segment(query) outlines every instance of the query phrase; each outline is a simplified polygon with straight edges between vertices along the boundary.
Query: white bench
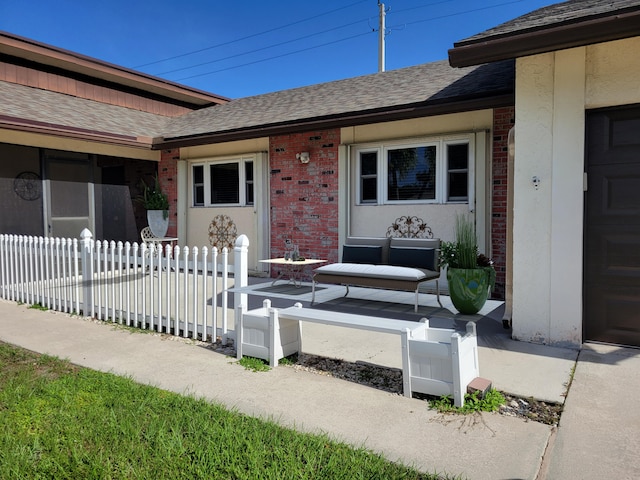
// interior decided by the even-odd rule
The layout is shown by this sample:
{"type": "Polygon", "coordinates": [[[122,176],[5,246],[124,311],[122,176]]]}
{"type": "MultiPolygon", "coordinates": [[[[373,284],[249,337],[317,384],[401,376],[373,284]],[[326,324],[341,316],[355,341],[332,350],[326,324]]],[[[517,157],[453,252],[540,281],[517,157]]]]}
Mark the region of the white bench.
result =
{"type": "Polygon", "coordinates": [[[302,350],[302,339],[300,322],[304,321],[349,328],[354,328],[399,335],[402,354],[403,390],[405,396],[411,397],[413,392],[435,395],[452,395],[456,406],[462,406],[468,384],[479,375],[476,330],[474,322],[469,322],[464,337],[452,329],[431,328],[426,317],[419,322],[349,314],[338,312],[304,308],[298,303],[292,307],[279,310],[271,307],[268,299],[263,301],[263,308],[246,312],[244,305],[237,309],[236,348],[237,358],[247,355],[268,360],[271,366],[275,367],[280,359],[302,350]]]}

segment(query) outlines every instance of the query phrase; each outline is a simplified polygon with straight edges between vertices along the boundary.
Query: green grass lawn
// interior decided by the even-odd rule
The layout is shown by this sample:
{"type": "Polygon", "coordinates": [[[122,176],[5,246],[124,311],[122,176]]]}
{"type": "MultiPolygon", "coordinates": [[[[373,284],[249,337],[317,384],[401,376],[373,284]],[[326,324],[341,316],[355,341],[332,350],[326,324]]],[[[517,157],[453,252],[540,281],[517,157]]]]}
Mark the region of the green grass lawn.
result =
{"type": "Polygon", "coordinates": [[[325,436],[304,434],[228,410],[201,399],[180,395],[136,383],[129,379],[81,368],[52,357],[38,355],[0,342],[0,476],[3,480],[16,479],[285,479],[430,479],[452,478],[422,473],[387,461],[379,455],[332,441],[325,436]]]}

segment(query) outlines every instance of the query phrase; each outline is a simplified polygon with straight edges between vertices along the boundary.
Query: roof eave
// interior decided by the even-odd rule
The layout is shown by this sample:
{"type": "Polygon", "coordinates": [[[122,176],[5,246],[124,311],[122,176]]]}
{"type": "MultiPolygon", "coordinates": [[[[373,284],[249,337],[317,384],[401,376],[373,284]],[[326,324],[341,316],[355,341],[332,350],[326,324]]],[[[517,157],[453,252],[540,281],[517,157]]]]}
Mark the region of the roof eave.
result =
{"type": "Polygon", "coordinates": [[[151,150],[154,142],[156,138],[145,136],[133,136],[72,127],[28,120],[12,117],[4,115],[0,115],[0,129],[39,134],[50,136],[93,142],[104,144],[151,150]]]}
{"type": "Polygon", "coordinates": [[[491,37],[467,43],[461,42],[454,44],[454,48],[449,50],[449,62],[452,67],[465,67],[514,58],[622,39],[640,35],[640,10],[610,16],[592,19],[573,24],[553,26],[533,31],[527,31],[496,37],[491,37]]]}
{"type": "Polygon", "coordinates": [[[320,118],[305,119],[275,124],[254,126],[247,128],[189,136],[158,139],[154,144],[153,149],[164,149],[188,147],[250,139],[301,132],[318,129],[340,128],[432,116],[503,107],[513,105],[515,100],[514,93],[510,92],[495,92],[490,96],[486,96],[449,101],[435,102],[406,105],[390,109],[350,113],[320,118]]]}

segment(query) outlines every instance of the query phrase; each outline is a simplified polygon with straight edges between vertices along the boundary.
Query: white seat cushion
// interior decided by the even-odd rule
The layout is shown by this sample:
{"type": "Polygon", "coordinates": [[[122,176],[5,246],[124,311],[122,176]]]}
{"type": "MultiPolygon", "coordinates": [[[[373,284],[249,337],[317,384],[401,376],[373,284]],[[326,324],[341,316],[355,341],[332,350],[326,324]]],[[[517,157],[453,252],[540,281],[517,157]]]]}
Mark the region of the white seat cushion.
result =
{"type": "Polygon", "coordinates": [[[428,276],[421,270],[416,268],[384,265],[361,264],[341,263],[336,263],[323,266],[315,269],[314,273],[319,274],[354,276],[403,280],[418,281],[428,276]]]}

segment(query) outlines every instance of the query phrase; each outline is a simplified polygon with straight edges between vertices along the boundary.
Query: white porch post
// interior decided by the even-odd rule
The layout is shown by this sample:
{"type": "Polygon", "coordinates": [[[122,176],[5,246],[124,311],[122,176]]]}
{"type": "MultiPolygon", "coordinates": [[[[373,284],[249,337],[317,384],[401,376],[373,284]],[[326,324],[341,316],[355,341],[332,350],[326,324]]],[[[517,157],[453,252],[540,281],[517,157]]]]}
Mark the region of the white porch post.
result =
{"type": "MultiPolygon", "coordinates": [[[[246,235],[242,234],[236,240],[234,248],[234,288],[240,288],[248,285],[248,256],[249,240],[246,235]]],[[[234,311],[236,311],[241,304],[248,308],[247,299],[247,294],[240,294],[236,293],[234,296],[234,311]]]]}
{"type": "Polygon", "coordinates": [[[94,312],[93,311],[94,304],[93,299],[93,259],[92,238],[92,234],[90,230],[85,227],[80,234],[80,250],[82,270],[82,283],[83,313],[85,317],[93,317],[94,312]]]}

